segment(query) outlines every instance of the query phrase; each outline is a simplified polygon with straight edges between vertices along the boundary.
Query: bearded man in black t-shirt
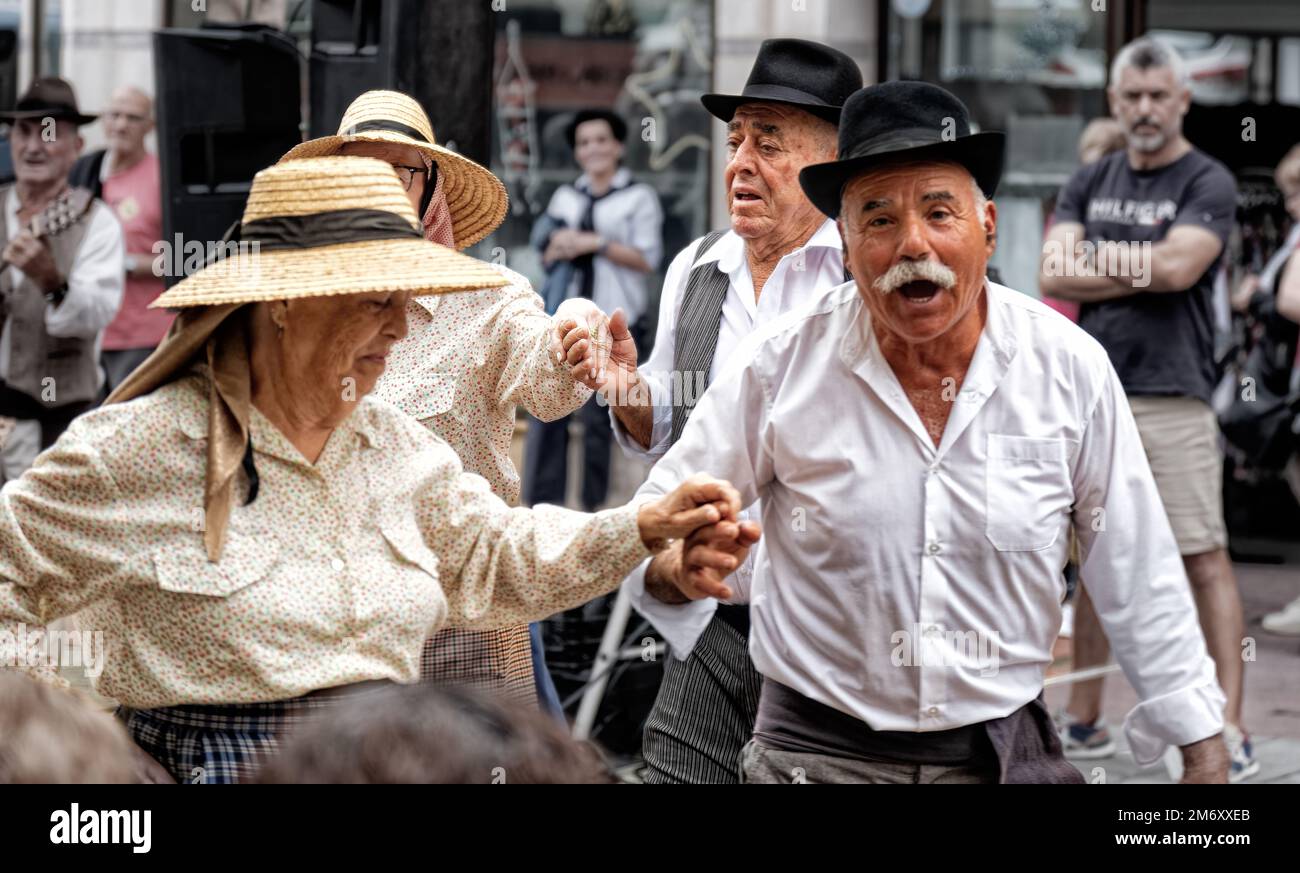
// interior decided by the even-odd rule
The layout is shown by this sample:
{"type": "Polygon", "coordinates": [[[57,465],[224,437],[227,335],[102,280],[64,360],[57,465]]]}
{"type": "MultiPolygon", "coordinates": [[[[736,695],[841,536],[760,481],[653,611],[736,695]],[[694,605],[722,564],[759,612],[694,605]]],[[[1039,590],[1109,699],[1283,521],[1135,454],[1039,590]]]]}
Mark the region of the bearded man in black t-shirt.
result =
{"type": "MultiPolygon", "coordinates": [[[[1219,684],[1227,697],[1225,739],[1232,756],[1230,778],[1236,782],[1258,771],[1249,739],[1240,728],[1244,674],[1241,647],[1244,630],[1239,592],[1228,554],[1221,493],[1222,462],[1217,421],[1209,403],[1215,382],[1213,280],[1235,216],[1236,188],[1233,176],[1221,163],[1192,146],[1182,134],[1182,120],[1190,105],[1190,92],[1181,60],[1172,48],[1146,37],[1123,47],[1114,60],[1108,94],[1112,114],[1123,127],[1128,147],[1078,170],[1059,194],[1053,227],[1045,240],[1040,279],[1042,293],[1082,304],[1078,323],[1105,347],[1127,393],[1171,527],[1179,545],[1219,684]]],[[[1075,684],[1060,727],[1067,757],[1103,758],[1115,749],[1101,714],[1101,679],[1075,684]]],[[[1108,646],[1083,588],[1075,614],[1075,667],[1104,665],[1108,646]]]]}

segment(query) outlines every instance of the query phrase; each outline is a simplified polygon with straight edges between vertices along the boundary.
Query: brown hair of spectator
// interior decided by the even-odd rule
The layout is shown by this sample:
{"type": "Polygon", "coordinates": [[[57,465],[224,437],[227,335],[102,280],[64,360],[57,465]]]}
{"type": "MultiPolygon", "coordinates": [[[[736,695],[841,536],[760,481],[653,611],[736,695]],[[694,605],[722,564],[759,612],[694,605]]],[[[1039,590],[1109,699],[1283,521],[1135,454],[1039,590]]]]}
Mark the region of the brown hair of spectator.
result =
{"type": "Polygon", "coordinates": [[[37,681],[12,669],[0,669],[0,784],[123,784],[137,782],[133,745],[122,726],[108,713],[97,709],[91,701],[79,693],[60,689],[37,681]]]}
{"type": "Polygon", "coordinates": [[[306,727],[285,742],[279,754],[267,762],[254,781],[263,784],[570,784],[606,784],[614,781],[596,751],[572,739],[559,723],[539,711],[474,689],[412,685],[385,689],[341,704],[337,710],[306,727]]]}

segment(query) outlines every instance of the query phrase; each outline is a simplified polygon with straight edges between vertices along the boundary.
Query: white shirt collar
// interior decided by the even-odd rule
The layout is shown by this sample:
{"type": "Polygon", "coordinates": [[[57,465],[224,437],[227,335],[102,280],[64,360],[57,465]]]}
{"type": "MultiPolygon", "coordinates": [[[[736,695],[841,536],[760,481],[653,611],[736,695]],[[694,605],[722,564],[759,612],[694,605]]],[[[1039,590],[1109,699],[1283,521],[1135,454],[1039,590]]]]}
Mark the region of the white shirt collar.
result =
{"type": "MultiPolygon", "coordinates": [[[[731,276],[745,264],[745,241],[734,230],[730,230],[698,263],[706,263],[710,260],[716,260],[720,270],[731,276]]],[[[842,250],[842,243],[836,223],[828,218],[815,232],[803,246],[788,253],[783,257],[790,257],[801,251],[819,247],[842,250]]]]}
{"type": "MultiPolygon", "coordinates": [[[[611,179],[610,186],[611,190],[629,185],[632,177],[631,171],[626,167],[620,167],[616,172],[611,179]]],[[[591,181],[589,176],[584,172],[574,183],[574,187],[584,193],[590,193],[591,189],[591,181]]]]}

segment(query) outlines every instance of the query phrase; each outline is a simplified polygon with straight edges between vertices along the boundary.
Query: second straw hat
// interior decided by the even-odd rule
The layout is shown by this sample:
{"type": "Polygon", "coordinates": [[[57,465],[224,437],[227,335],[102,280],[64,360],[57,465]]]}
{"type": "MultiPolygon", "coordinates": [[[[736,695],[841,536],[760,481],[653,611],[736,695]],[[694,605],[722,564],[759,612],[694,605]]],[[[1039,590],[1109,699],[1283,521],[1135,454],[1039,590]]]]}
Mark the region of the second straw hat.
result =
{"type": "Polygon", "coordinates": [[[388,143],[415,147],[437,164],[451,216],[456,244],[459,249],[467,248],[490,234],[504,220],[509,204],[508,195],[502,182],[486,168],[438,144],[428,117],[418,102],[404,93],[374,89],[358,96],[345,113],[336,134],[303,142],[286,152],[281,161],[337,154],[346,143],[359,141],[388,143]]]}
{"type": "Polygon", "coordinates": [[[150,306],[178,308],[387,291],[408,291],[417,295],[505,286],[509,281],[488,264],[426,240],[402,184],[390,165],[375,158],[339,156],[286,162],[263,169],[254,178],[241,223],[240,250],[193,273],[159,296],[150,306]]]}

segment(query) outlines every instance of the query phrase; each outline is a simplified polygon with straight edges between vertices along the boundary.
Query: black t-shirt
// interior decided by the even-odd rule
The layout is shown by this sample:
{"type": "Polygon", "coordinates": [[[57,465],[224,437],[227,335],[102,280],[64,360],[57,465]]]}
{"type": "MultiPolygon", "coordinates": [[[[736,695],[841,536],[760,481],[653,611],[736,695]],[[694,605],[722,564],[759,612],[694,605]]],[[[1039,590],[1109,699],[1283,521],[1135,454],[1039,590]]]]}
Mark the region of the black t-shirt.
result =
{"type": "MultiPolygon", "coordinates": [[[[1221,163],[1195,148],[1178,160],[1157,170],[1132,170],[1123,149],[1077,171],[1061,191],[1055,214],[1056,223],[1082,223],[1087,240],[1160,243],[1176,225],[1200,226],[1212,232],[1226,244],[1236,211],[1236,185],[1233,176],[1221,163]]],[[[1083,304],[1078,323],[1106,349],[1128,395],[1192,396],[1209,403],[1215,382],[1214,351],[1213,280],[1218,264],[1217,258],[1186,292],[1142,292],[1110,301],[1083,304]]]]}

